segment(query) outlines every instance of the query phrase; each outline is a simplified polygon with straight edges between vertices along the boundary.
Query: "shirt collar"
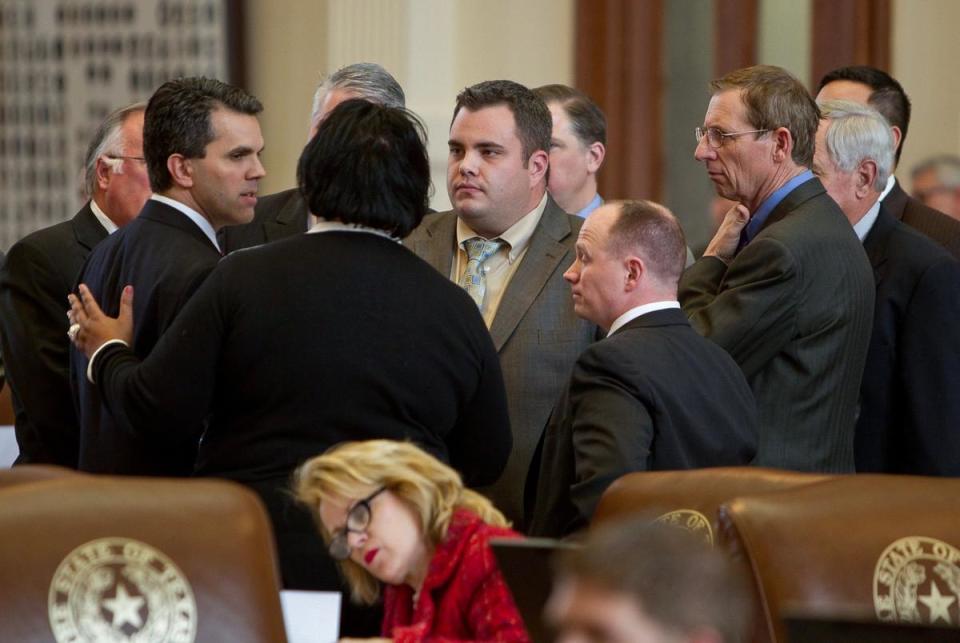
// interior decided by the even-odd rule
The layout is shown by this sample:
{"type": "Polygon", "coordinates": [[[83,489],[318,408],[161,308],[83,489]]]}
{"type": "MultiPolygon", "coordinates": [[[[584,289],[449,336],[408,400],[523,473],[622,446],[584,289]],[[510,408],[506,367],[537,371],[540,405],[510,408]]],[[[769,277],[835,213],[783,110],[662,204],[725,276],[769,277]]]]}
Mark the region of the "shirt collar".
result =
{"type": "Polygon", "coordinates": [[[169,206],[177,210],[182,213],[195,223],[204,233],[219,252],[222,252],[216,237],[216,233],[210,221],[204,217],[198,212],[185,204],[181,202],[166,196],[158,194],[152,194],[150,199],[154,200],[169,206]]]}
{"type": "Polygon", "coordinates": [[[108,233],[111,234],[119,228],[103,211],[93,198],[90,201],[90,207],[95,217],[108,233]]]}
{"type": "Polygon", "coordinates": [[[896,184],[896,178],[892,173],[888,178],[886,185],[884,189],[881,193],[878,200],[881,201],[886,197],[896,184]]]}
{"type": "MultiPolygon", "coordinates": [[[[505,242],[509,248],[508,258],[511,263],[517,260],[525,250],[541,218],[547,204],[547,194],[545,193],[537,206],[524,216],[497,238],[505,242]]],[[[462,248],[464,241],[480,236],[469,227],[462,219],[458,217],[457,224],[457,246],[462,248]]]]}
{"type": "Polygon", "coordinates": [[[813,172],[808,169],[789,180],[766,199],[752,216],[745,229],[746,236],[748,242],[753,239],[760,230],[769,216],[779,203],[791,192],[800,185],[814,178],[813,172]]]}
{"type": "Polygon", "coordinates": [[[879,212],[881,203],[878,199],[857,223],[852,227],[862,243],[876,222],[879,212]]]}
{"type": "Polygon", "coordinates": [[[618,317],[611,325],[607,335],[608,337],[631,321],[645,314],[661,310],[670,309],[680,309],[679,301],[673,300],[662,301],[652,302],[631,308],[618,317]]]}
{"type": "Polygon", "coordinates": [[[398,243],[401,240],[384,230],[360,224],[352,223],[345,223],[340,221],[317,218],[316,223],[313,224],[307,232],[309,234],[342,231],[372,234],[386,238],[398,243]]]}
{"type": "Polygon", "coordinates": [[[600,195],[596,194],[592,200],[583,208],[576,213],[576,216],[584,219],[595,210],[601,206],[604,202],[600,195]]]}

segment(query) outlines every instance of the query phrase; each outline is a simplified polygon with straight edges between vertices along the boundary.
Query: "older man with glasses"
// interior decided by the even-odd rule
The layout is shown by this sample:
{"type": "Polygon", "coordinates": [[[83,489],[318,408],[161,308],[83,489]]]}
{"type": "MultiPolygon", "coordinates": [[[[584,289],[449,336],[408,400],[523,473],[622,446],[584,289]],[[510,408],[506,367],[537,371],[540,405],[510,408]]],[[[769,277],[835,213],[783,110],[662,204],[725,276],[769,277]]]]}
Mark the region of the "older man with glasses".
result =
{"type": "Polygon", "coordinates": [[[853,440],[859,387],[869,341],[874,296],[873,275],[865,252],[840,210],[811,171],[819,113],[816,104],[799,81],[779,67],[757,66],[736,71],[710,84],[713,92],[702,127],[696,129],[696,159],[703,162],[718,194],[737,203],[728,213],[701,259],[687,270],[680,282],[679,299],[694,328],[726,349],[741,367],[757,399],[760,431],[756,465],[811,471],[844,472],[854,471],[853,440]]]}

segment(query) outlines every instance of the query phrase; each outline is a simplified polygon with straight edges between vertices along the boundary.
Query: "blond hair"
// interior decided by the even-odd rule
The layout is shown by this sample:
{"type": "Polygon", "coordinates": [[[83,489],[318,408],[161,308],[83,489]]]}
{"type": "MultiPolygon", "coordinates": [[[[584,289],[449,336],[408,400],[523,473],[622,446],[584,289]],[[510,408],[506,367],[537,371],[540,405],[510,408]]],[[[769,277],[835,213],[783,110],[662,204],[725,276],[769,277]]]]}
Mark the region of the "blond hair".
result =
{"type": "MultiPolygon", "coordinates": [[[[510,526],[504,516],[486,498],[464,487],[460,475],[452,468],[410,443],[387,440],[342,443],[333,447],[323,454],[306,461],[295,474],[293,484],[295,496],[311,510],[325,542],[330,542],[332,535],[327,531],[319,517],[320,508],[324,501],[362,498],[383,486],[400,498],[418,518],[429,549],[435,548],[445,538],[455,509],[466,509],[478,515],[484,522],[496,526],[510,526]]],[[[349,559],[339,562],[355,602],[371,604],[379,597],[380,582],[362,567],[349,559]]]]}

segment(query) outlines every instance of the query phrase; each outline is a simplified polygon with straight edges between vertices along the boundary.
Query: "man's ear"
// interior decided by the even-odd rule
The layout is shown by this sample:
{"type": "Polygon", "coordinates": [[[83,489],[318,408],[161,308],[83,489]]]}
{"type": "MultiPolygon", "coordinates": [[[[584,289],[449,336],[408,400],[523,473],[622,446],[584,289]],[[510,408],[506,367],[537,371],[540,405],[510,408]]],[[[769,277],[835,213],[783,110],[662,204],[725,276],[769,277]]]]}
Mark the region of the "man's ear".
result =
{"type": "Polygon", "coordinates": [[[176,153],[169,156],[167,160],[167,167],[174,184],[178,187],[186,189],[192,188],[194,183],[194,179],[193,175],[194,171],[192,160],[183,156],[182,154],[176,153]]]}
{"type": "Polygon", "coordinates": [[[598,141],[591,144],[587,149],[587,168],[590,173],[594,174],[599,171],[605,157],[605,145],[598,141]]]}
{"type": "Polygon", "coordinates": [[[534,186],[544,179],[549,165],[549,157],[546,151],[541,150],[537,150],[533,152],[528,160],[527,167],[530,180],[530,187],[534,186]]]}
{"type": "Polygon", "coordinates": [[[109,163],[101,157],[96,160],[95,169],[95,178],[97,186],[101,190],[106,190],[108,187],[113,174],[113,170],[109,163]]]}
{"type": "Polygon", "coordinates": [[[855,170],[856,183],[855,187],[857,197],[861,199],[865,198],[875,182],[878,171],[875,161],[871,159],[864,159],[855,170]]]}
{"type": "Polygon", "coordinates": [[[894,140],[894,148],[895,152],[899,150],[902,139],[902,133],[901,129],[897,126],[891,126],[891,132],[893,136],[894,140]]]}
{"type": "Polygon", "coordinates": [[[792,150],[794,146],[794,141],[790,132],[786,127],[779,127],[772,131],[770,134],[774,142],[773,156],[774,160],[779,163],[788,160],[792,157],[792,150]]]}
{"type": "Polygon", "coordinates": [[[642,259],[634,255],[630,255],[624,259],[625,275],[624,292],[632,292],[640,287],[642,279],[645,275],[645,266],[642,259]]]}

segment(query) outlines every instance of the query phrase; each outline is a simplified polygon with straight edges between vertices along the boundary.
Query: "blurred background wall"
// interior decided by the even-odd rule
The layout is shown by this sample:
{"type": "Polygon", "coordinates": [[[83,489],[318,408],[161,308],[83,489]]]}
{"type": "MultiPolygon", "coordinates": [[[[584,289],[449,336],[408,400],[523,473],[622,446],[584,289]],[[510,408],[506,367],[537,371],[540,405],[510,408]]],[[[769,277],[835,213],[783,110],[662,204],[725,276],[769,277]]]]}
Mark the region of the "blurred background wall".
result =
{"type": "MultiPolygon", "coordinates": [[[[435,189],[433,208],[448,208],[445,184],[446,136],[455,96],[461,88],[484,79],[509,78],[530,86],[554,82],[574,84],[591,93],[611,117],[611,136],[602,192],[606,198],[652,198],[664,201],[683,220],[691,246],[703,244],[712,232],[708,212],[713,189],[693,157],[693,128],[701,122],[709,98],[705,83],[723,71],[754,62],[783,65],[813,88],[824,66],[867,62],[886,68],[901,81],[914,102],[914,114],[899,173],[909,187],[909,168],[919,159],[938,152],[960,153],[960,77],[952,68],[956,26],[960,21],[960,4],[952,0],[523,0],[487,0],[482,3],[450,0],[84,0],[92,9],[154,2],[166,11],[193,4],[237,17],[223,36],[233,55],[218,68],[258,96],[266,106],[260,122],[266,139],[264,194],[294,186],[296,160],[305,141],[312,94],[321,76],[353,61],[378,61],[394,74],[405,89],[409,105],[428,126],[435,189]]],[[[14,206],[0,182],[0,251],[31,229],[71,216],[80,204],[75,192],[47,217],[34,216],[14,206]]],[[[32,26],[11,23],[14,8],[57,6],[68,0],[0,0],[0,104],[14,100],[3,78],[11,75],[10,45],[32,26]]],[[[0,170],[22,166],[23,157],[5,145],[0,148],[0,170]]],[[[79,170],[76,154],[64,156],[62,168],[72,181],[79,170]]],[[[16,136],[23,128],[0,124],[0,140],[16,136]]],[[[110,25],[108,33],[123,36],[124,24],[110,25]]],[[[62,107],[69,112],[80,107],[66,100],[62,107]]],[[[202,74],[212,63],[186,71],[202,74]]],[[[147,97],[150,91],[142,90],[131,99],[147,97]]]]}

